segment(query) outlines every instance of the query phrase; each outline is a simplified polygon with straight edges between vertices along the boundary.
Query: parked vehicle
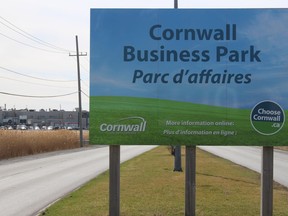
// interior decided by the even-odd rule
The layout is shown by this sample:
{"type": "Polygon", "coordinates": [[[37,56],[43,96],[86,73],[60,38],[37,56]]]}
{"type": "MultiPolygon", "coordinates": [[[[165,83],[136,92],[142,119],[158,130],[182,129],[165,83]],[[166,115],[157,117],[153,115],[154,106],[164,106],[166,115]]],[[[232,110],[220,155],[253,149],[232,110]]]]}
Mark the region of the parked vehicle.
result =
{"type": "Polygon", "coordinates": [[[53,126],[49,126],[48,125],[47,130],[54,130],[54,127],[53,126]]]}
{"type": "Polygon", "coordinates": [[[26,125],[17,125],[16,129],[19,130],[27,130],[28,129],[26,125]]]}
{"type": "Polygon", "coordinates": [[[35,126],[34,129],[35,130],[40,130],[40,127],[39,126],[35,126]]]}

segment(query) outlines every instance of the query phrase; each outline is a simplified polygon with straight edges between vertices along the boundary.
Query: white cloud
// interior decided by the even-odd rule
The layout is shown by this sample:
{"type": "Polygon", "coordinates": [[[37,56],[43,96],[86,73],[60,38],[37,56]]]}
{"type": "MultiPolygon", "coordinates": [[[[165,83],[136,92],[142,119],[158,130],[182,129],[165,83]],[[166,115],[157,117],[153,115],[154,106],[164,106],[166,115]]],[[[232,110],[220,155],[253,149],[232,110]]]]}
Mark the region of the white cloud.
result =
{"type": "Polygon", "coordinates": [[[288,21],[288,17],[287,10],[283,10],[283,13],[279,12],[275,13],[271,10],[263,10],[255,19],[250,21],[250,25],[246,30],[246,36],[255,42],[257,42],[260,44],[265,44],[266,47],[271,48],[279,48],[284,46],[288,46],[287,42],[288,32],[287,25],[288,21]]]}

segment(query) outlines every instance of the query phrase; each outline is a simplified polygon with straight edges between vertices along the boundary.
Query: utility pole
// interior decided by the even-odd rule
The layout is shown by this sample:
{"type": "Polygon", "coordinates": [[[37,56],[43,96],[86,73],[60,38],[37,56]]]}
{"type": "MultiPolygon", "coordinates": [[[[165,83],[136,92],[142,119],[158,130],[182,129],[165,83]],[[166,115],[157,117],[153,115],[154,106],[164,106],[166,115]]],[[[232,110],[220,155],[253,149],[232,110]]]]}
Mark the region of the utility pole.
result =
{"type": "Polygon", "coordinates": [[[80,62],[79,57],[82,56],[87,56],[87,53],[79,53],[78,42],[78,37],[76,34],[76,55],[70,54],[69,52],[69,56],[76,56],[77,58],[77,64],[78,82],[78,96],[79,106],[78,119],[78,123],[80,134],[80,147],[83,147],[83,134],[82,117],[82,108],[81,91],[81,86],[80,69],[80,62]]]}
{"type": "Polygon", "coordinates": [[[178,7],[178,0],[174,0],[174,9],[177,9],[178,7]]]}

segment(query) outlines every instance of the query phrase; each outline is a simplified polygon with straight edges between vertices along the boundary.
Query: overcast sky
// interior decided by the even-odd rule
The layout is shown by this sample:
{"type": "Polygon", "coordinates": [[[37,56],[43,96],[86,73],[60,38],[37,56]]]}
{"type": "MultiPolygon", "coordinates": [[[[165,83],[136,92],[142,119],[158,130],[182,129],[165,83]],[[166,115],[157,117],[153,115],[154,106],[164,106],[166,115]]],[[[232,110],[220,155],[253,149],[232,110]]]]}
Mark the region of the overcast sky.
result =
{"type": "MultiPolygon", "coordinates": [[[[0,15],[0,107],[4,107],[6,103],[7,109],[13,108],[20,109],[26,108],[31,109],[59,109],[72,110],[78,106],[77,81],[77,71],[76,58],[69,56],[69,52],[75,55],[75,35],[78,35],[79,45],[80,51],[87,52],[87,56],[80,57],[81,65],[82,105],[85,110],[89,110],[89,60],[90,8],[174,8],[174,0],[147,0],[143,1],[127,0],[77,0],[52,0],[48,1],[30,0],[11,0],[7,1],[1,0],[0,15]],[[49,96],[57,96],[69,94],[72,95],[57,97],[46,97],[49,96]]],[[[178,8],[273,8],[288,8],[288,0],[283,0],[209,0],[195,1],[189,0],[178,0],[178,8]]]]}

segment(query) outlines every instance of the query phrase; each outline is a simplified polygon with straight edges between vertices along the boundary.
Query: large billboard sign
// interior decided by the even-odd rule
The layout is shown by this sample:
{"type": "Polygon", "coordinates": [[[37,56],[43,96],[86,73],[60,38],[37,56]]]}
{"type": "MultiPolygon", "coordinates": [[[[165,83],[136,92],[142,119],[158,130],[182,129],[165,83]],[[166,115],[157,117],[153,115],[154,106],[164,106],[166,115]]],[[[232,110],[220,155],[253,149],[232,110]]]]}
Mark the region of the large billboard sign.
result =
{"type": "Polygon", "coordinates": [[[95,144],[128,145],[146,144],[161,145],[288,145],[288,128],[285,122],[288,105],[288,27],[288,10],[283,9],[145,9],[91,9],[90,62],[90,142],[95,144]]]}

